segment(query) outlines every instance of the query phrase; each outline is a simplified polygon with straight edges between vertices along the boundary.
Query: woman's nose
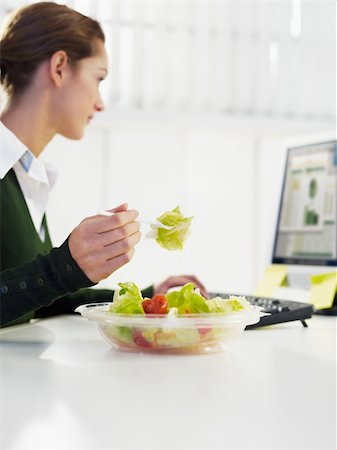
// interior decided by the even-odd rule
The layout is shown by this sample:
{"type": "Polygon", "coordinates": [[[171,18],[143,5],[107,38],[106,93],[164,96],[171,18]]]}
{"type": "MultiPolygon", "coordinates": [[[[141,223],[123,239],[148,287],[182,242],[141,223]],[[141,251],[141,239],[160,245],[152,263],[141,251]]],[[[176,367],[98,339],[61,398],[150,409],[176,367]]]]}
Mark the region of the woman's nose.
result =
{"type": "Polygon", "coordinates": [[[101,97],[100,95],[95,105],[95,108],[97,112],[102,111],[105,109],[105,106],[103,101],[101,97]]]}
{"type": "Polygon", "coordinates": [[[105,109],[105,105],[104,105],[103,101],[100,101],[95,104],[95,108],[97,112],[103,111],[105,109]]]}

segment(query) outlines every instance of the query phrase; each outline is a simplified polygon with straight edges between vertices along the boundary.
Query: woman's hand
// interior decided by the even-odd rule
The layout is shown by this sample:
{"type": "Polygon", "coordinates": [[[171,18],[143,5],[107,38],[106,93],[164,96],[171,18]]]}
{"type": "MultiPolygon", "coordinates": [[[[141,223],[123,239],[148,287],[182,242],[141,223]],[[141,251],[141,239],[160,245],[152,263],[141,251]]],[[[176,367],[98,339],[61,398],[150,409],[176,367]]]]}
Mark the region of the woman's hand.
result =
{"type": "Polygon", "coordinates": [[[205,287],[198,279],[198,278],[193,275],[182,275],[178,276],[171,276],[162,282],[154,286],[154,295],[159,294],[166,294],[167,290],[173,287],[177,287],[182,286],[188,283],[194,283],[196,287],[200,289],[201,295],[208,299],[208,295],[205,287]]]}
{"type": "Polygon", "coordinates": [[[97,215],[84,219],[71,233],[68,241],[70,252],[75,261],[89,279],[94,283],[96,283],[105,278],[131,260],[135,252],[134,247],[139,242],[141,235],[139,231],[139,223],[135,221],[138,215],[137,211],[127,209],[127,204],[123,204],[118,207],[111,210],[114,214],[110,216],[97,215]]]}

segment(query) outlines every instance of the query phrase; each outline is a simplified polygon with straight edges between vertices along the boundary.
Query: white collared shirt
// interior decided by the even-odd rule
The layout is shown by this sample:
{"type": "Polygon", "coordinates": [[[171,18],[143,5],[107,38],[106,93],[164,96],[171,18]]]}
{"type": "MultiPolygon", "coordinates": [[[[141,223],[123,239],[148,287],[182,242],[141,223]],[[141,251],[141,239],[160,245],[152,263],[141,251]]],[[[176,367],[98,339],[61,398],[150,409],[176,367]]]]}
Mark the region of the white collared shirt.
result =
{"type": "Polygon", "coordinates": [[[44,241],[45,235],[45,231],[42,225],[43,218],[46,210],[50,192],[56,181],[57,175],[57,170],[53,167],[34,156],[32,152],[0,121],[0,179],[3,179],[8,172],[13,168],[24,196],[27,205],[34,225],[42,241],[44,241]]]}

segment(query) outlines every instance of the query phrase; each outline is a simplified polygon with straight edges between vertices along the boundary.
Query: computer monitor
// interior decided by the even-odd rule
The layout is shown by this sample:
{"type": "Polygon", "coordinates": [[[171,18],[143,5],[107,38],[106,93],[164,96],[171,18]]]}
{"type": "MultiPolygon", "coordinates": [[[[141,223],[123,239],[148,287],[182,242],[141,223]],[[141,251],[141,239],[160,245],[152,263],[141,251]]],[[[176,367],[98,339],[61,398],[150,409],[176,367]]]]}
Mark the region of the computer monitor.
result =
{"type": "Polygon", "coordinates": [[[310,275],[336,270],[337,260],[337,140],[329,141],[289,148],[287,156],[273,250],[272,260],[273,264],[286,264],[288,268],[288,282],[290,286],[309,290],[310,284],[310,275]]]}

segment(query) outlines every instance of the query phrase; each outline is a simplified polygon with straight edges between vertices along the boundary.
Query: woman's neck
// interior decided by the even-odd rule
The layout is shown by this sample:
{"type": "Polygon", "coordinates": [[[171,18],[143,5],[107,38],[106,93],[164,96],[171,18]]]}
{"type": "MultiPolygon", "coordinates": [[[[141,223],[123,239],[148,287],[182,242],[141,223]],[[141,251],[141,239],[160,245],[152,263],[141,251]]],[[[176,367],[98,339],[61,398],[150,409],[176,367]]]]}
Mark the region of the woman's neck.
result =
{"type": "Polygon", "coordinates": [[[1,115],[0,118],[4,125],[13,132],[28,149],[37,157],[43,150],[56,133],[52,128],[49,123],[45,102],[42,101],[36,98],[28,98],[29,94],[24,98],[20,98],[20,101],[12,101],[1,115]]]}

